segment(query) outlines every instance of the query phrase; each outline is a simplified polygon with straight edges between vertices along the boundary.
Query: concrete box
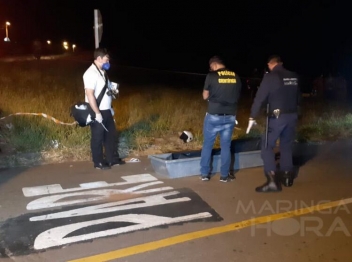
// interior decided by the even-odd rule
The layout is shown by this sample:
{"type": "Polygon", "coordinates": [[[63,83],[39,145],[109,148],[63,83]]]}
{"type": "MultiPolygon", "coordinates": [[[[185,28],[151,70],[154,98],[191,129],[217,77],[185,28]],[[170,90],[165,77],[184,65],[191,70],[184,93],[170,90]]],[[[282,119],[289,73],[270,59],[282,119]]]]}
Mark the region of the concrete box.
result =
{"type": "MultiPolygon", "coordinates": [[[[157,174],[171,178],[187,177],[188,176],[200,175],[200,167],[201,151],[190,151],[188,152],[178,152],[161,154],[151,155],[148,156],[154,169],[157,174]]],[[[233,141],[232,148],[232,161],[230,170],[237,170],[246,168],[262,166],[263,162],[260,155],[260,145],[258,141],[242,141],[233,141]],[[255,150],[249,151],[249,149],[257,149],[255,150]]],[[[216,173],[220,172],[221,158],[220,154],[222,150],[218,149],[214,149],[212,153],[212,173],[216,173]]]]}

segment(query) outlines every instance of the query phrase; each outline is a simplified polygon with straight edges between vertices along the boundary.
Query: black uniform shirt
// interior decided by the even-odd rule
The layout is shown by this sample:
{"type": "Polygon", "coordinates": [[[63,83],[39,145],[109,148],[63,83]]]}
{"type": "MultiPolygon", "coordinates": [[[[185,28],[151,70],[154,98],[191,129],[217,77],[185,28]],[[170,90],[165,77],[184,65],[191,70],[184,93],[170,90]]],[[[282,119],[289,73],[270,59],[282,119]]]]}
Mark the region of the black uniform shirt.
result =
{"type": "Polygon", "coordinates": [[[298,78],[297,74],[286,69],[281,65],[276,65],[270,73],[266,74],[265,75],[261,83],[253,103],[250,116],[252,118],[256,118],[261,108],[264,103],[269,103],[269,113],[272,113],[276,109],[280,109],[281,114],[290,113],[297,113],[299,104],[301,99],[301,95],[299,87],[298,78]]]}
{"type": "Polygon", "coordinates": [[[209,91],[208,106],[207,112],[210,114],[229,114],[236,115],[237,111],[237,104],[240,96],[241,86],[241,81],[239,77],[236,73],[225,68],[212,72],[207,74],[205,82],[204,89],[209,91]]]}

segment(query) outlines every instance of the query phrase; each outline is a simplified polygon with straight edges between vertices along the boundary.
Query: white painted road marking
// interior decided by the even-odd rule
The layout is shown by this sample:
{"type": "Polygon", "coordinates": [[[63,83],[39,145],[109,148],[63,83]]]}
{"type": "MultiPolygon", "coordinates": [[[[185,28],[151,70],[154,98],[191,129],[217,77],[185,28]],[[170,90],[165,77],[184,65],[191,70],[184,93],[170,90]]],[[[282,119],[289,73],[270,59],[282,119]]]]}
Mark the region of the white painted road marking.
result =
{"type": "Polygon", "coordinates": [[[98,214],[118,211],[132,209],[162,205],[180,202],[190,201],[191,199],[187,197],[178,198],[172,199],[165,199],[165,197],[179,194],[178,190],[172,192],[155,195],[125,200],[108,203],[80,208],[67,211],[49,214],[47,215],[31,217],[29,221],[39,221],[55,219],[63,218],[80,216],[98,214]],[[142,202],[142,201],[146,203],[134,203],[137,202],[142,202]]]}
{"type": "MultiPolygon", "coordinates": [[[[79,184],[79,187],[63,189],[60,184],[55,184],[21,188],[25,197],[40,197],[28,203],[27,210],[36,210],[63,207],[64,211],[47,213],[51,211],[39,213],[35,215],[28,215],[29,223],[35,225],[37,231],[33,236],[34,243],[32,247],[37,250],[98,238],[120,234],[153,227],[213,217],[212,212],[204,212],[204,208],[208,211],[209,207],[200,199],[200,207],[194,207],[190,197],[186,197],[191,193],[179,193],[183,190],[159,193],[163,191],[175,190],[170,186],[152,187],[165,183],[149,174],[140,174],[138,175],[122,176],[123,182],[110,183],[99,181],[79,184]],[[130,194],[134,195],[156,193],[158,194],[117,201],[91,205],[90,202],[108,200],[113,201],[116,195],[130,194]],[[186,210],[181,209],[177,217],[169,216],[170,211],[174,214],[172,207],[161,209],[156,206],[189,202],[185,206],[186,210]],[[138,184],[124,189],[115,189],[106,187],[126,186],[131,184],[138,184]],[[84,207],[74,208],[64,206],[84,204],[84,207]],[[158,215],[148,214],[154,210],[158,215]],[[135,213],[128,211],[135,208],[135,213]],[[182,194],[177,199],[177,194],[182,194]],[[95,216],[100,214],[102,218],[95,216]],[[187,206],[191,208],[187,211],[187,206]],[[49,221],[43,223],[40,221],[49,221]]],[[[194,198],[199,198],[194,192],[194,198]]]]}
{"type": "Polygon", "coordinates": [[[118,186],[126,185],[136,183],[155,181],[158,179],[149,174],[140,174],[138,175],[124,176],[120,177],[126,182],[119,182],[110,184],[104,181],[100,181],[80,184],[80,187],[75,188],[63,189],[60,184],[56,184],[40,186],[32,187],[26,187],[22,188],[24,196],[29,197],[44,195],[53,194],[64,193],[76,191],[80,191],[89,189],[98,188],[118,186]]]}
{"type": "Polygon", "coordinates": [[[81,192],[71,193],[56,195],[52,195],[44,197],[31,201],[27,206],[27,210],[35,210],[47,208],[58,207],[67,205],[80,204],[88,202],[99,201],[106,199],[109,199],[112,195],[117,194],[131,193],[132,194],[140,194],[157,192],[169,190],[174,189],[171,187],[165,187],[157,188],[146,190],[139,190],[139,189],[150,186],[164,183],[161,181],[152,182],[143,184],[133,187],[121,190],[117,189],[101,189],[81,192]],[[85,197],[80,199],[74,199],[63,201],[58,201],[66,198],[77,197],[79,196],[85,197]]]}
{"type": "Polygon", "coordinates": [[[63,245],[72,243],[82,241],[124,233],[153,227],[163,225],[183,222],[210,217],[213,216],[208,212],[201,213],[173,218],[153,215],[141,214],[132,214],[116,216],[107,218],[72,224],[49,229],[36,237],[34,244],[34,249],[39,250],[49,248],[55,246],[63,245]],[[111,222],[125,222],[134,223],[137,225],[133,225],[86,234],[64,238],[69,234],[79,229],[95,225],[103,224],[111,222]]]}

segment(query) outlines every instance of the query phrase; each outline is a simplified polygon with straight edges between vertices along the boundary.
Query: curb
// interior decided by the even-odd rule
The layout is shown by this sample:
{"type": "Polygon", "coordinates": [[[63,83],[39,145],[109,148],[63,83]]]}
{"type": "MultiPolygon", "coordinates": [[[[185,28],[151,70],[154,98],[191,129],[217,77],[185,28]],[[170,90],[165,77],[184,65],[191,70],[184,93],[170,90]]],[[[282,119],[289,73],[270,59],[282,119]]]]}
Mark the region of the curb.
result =
{"type": "MultiPolygon", "coordinates": [[[[19,153],[8,155],[2,155],[0,152],[0,168],[2,169],[20,167],[30,167],[51,164],[71,162],[76,162],[91,161],[90,155],[85,158],[80,159],[64,158],[58,161],[46,156],[46,152],[30,152],[28,153],[19,153]]],[[[342,140],[337,141],[327,142],[328,141],[318,142],[307,142],[303,143],[295,142],[294,146],[293,153],[300,154],[309,154],[309,150],[305,150],[313,147],[327,145],[325,144],[334,143],[342,140]]],[[[125,159],[125,152],[121,152],[121,157],[125,159]]]]}

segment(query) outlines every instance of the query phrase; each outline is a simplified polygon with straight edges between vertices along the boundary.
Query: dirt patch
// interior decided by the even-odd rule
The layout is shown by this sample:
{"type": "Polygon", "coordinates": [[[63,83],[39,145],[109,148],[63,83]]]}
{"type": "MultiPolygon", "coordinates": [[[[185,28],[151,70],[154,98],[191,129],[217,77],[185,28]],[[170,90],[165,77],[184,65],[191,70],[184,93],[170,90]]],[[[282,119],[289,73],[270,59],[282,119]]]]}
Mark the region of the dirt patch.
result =
{"type": "Polygon", "coordinates": [[[166,153],[170,152],[185,151],[200,150],[202,146],[198,141],[193,141],[189,143],[184,143],[179,137],[179,135],[172,135],[170,136],[150,139],[149,144],[142,149],[144,150],[135,150],[131,152],[132,155],[137,156],[145,156],[149,155],[166,153]]]}
{"type": "MultiPolygon", "coordinates": [[[[114,202],[132,199],[134,199],[142,196],[142,194],[123,193],[120,193],[116,194],[111,194],[106,198],[102,199],[96,202],[101,203],[114,202]]],[[[56,202],[61,202],[78,200],[82,199],[82,196],[71,196],[73,197],[69,197],[63,198],[56,202]]],[[[97,196],[93,194],[91,195],[87,195],[84,197],[88,198],[92,198],[97,196]]]]}
{"type": "Polygon", "coordinates": [[[142,196],[142,194],[123,193],[119,194],[112,194],[106,199],[104,199],[104,202],[112,202],[125,200],[134,199],[142,196]]]}

